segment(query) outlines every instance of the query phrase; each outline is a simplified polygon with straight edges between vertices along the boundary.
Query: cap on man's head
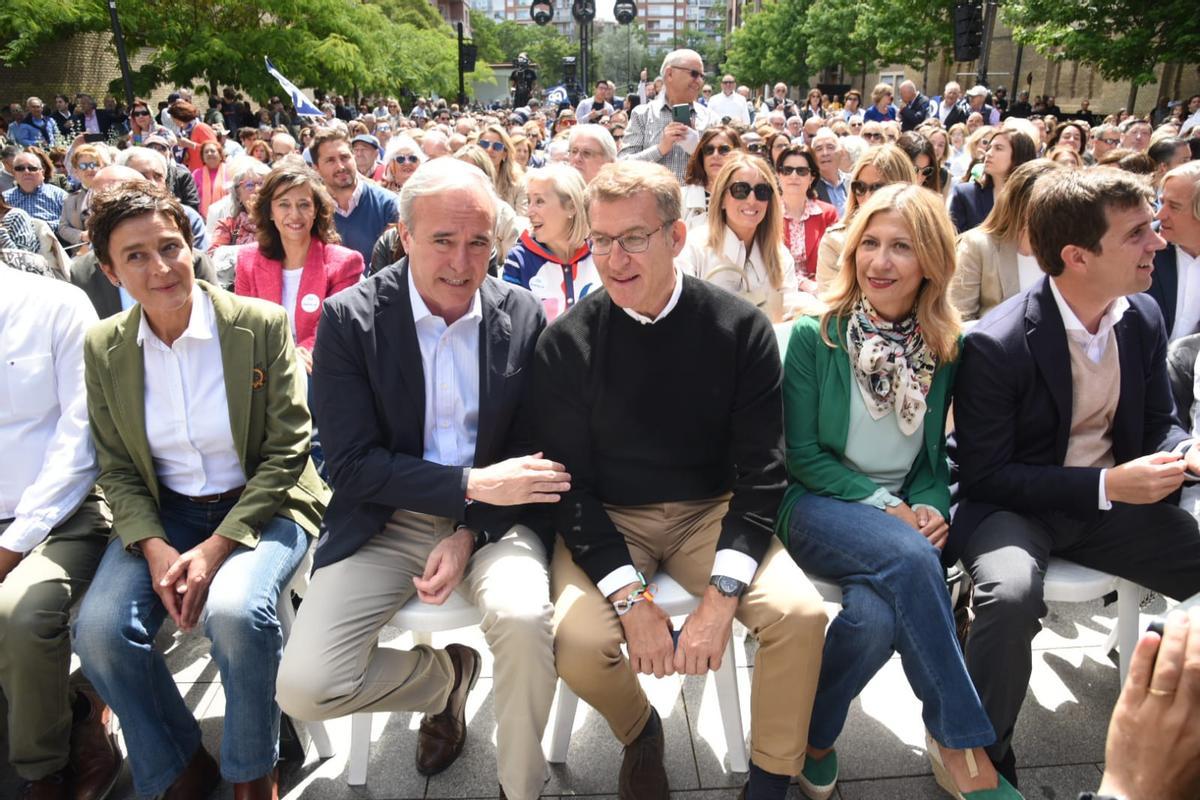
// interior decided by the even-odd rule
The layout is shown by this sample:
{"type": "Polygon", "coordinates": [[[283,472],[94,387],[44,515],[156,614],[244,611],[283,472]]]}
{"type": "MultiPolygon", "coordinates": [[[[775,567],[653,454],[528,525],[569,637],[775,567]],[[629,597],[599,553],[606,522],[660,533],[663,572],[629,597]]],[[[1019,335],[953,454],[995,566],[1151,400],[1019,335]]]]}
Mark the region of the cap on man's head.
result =
{"type": "Polygon", "coordinates": [[[966,92],[966,96],[971,97],[982,96],[986,97],[988,93],[988,89],[985,86],[977,84],[966,92]]]}
{"type": "Polygon", "coordinates": [[[168,141],[168,139],[162,135],[158,134],[153,134],[142,139],[143,146],[150,147],[157,145],[168,149],[174,146],[174,142],[168,141]]]}
{"type": "Polygon", "coordinates": [[[359,134],[351,139],[351,144],[356,143],[366,143],[376,148],[381,153],[383,152],[383,148],[378,140],[375,136],[367,134],[359,134]]]}

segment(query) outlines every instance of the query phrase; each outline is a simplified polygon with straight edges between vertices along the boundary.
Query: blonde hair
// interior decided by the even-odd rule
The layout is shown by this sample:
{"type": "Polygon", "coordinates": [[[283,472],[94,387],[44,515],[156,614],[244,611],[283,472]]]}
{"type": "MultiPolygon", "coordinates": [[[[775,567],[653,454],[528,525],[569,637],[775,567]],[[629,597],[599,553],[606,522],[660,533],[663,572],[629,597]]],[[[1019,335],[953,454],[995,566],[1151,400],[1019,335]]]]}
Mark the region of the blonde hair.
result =
{"type": "Polygon", "coordinates": [[[960,314],[950,303],[948,289],[954,274],[956,262],[954,230],[941,197],[910,182],[888,186],[873,194],[849,226],[839,272],[824,299],[827,307],[821,318],[822,339],[830,347],[840,346],[828,337],[829,321],[847,319],[862,296],[855,262],[856,252],[872,219],[877,213],[894,212],[900,216],[908,231],[923,277],[915,304],[917,322],[925,342],[940,364],[950,363],[958,356],[958,336],[962,326],[960,314]]]}
{"type": "Polygon", "coordinates": [[[569,242],[573,249],[580,247],[589,235],[586,204],[587,185],[578,170],[566,164],[552,163],[540,168],[532,169],[525,174],[523,185],[527,196],[531,182],[538,181],[547,183],[552,189],[559,202],[572,219],[567,234],[569,242]]]}
{"type": "MultiPolygon", "coordinates": [[[[870,147],[855,163],[851,172],[851,183],[858,180],[863,170],[869,166],[874,167],[886,183],[915,183],[917,175],[912,160],[900,147],[892,143],[870,147]]],[[[842,222],[848,226],[858,207],[857,197],[852,190],[848,191],[842,222]]]]}
{"type": "Polygon", "coordinates": [[[1064,168],[1061,164],[1045,158],[1039,158],[1021,165],[1012,172],[996,199],[994,208],[980,225],[981,231],[999,240],[1016,241],[1025,225],[1029,202],[1034,186],[1041,177],[1058,171],[1064,168]]]}
{"type": "Polygon", "coordinates": [[[515,208],[518,204],[520,183],[523,176],[523,169],[516,163],[513,142],[504,128],[499,125],[489,125],[479,132],[479,138],[486,134],[496,135],[505,147],[505,156],[496,170],[495,185],[498,195],[515,208]]]}
{"type": "Polygon", "coordinates": [[[783,264],[780,253],[783,236],[783,217],[782,202],[775,174],[767,161],[735,150],[727,159],[714,180],[708,210],[708,236],[707,247],[714,252],[721,252],[728,227],[724,206],[724,198],[738,171],[748,168],[757,172],[764,182],[772,188],[772,193],[767,202],[767,209],[755,232],[754,241],[758,246],[772,288],[780,289],[783,282],[783,264]]]}
{"type": "Polygon", "coordinates": [[[871,93],[872,104],[878,104],[881,98],[885,95],[892,95],[894,98],[894,90],[890,84],[881,82],[881,83],[876,84],[871,93]]]}

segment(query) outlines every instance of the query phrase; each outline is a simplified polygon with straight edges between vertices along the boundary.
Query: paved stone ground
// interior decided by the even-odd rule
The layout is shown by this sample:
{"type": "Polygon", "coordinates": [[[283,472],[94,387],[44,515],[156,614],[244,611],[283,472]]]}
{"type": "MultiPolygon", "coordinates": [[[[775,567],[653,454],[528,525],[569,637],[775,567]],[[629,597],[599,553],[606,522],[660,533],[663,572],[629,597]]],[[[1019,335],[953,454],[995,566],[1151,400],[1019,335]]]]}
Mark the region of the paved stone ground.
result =
{"type": "MultiPolygon", "coordinates": [[[[1105,641],[1115,622],[1115,608],[1096,603],[1054,604],[1034,645],[1034,673],[1017,737],[1022,792],[1031,800],[1074,800],[1078,791],[1096,788],[1100,779],[1107,721],[1119,689],[1115,657],[1104,652],[1105,641]]],[[[322,762],[312,752],[290,778],[286,800],[497,798],[495,740],[490,663],[477,628],[435,636],[435,646],[456,640],[472,644],[485,653],[484,672],[468,703],[469,739],[463,755],[448,771],[429,780],[418,775],[413,765],[418,716],[409,714],[375,715],[368,784],[352,788],[345,783],[350,721],[344,718],[328,724],[338,754],[322,762]]],[[[855,703],[838,746],[842,775],[836,797],[845,800],[912,800],[947,797],[934,783],[924,750],[920,706],[907,684],[898,657],[892,659],[855,703]]],[[[723,734],[711,678],[645,679],[646,690],[664,720],[667,743],[666,761],[674,800],[732,800],[746,776],[728,771],[723,734]]],[[[621,750],[600,717],[581,703],[566,765],[552,765],[544,795],[615,799],[621,750]]],[[[197,636],[172,637],[168,632],[161,638],[180,689],[201,721],[206,745],[213,753],[219,752],[224,698],[206,640],[197,636]]],[[[738,667],[744,723],[749,724],[749,684],[752,671],[739,647],[738,667]]],[[[20,785],[6,761],[0,761],[0,798],[14,798],[20,785]]],[[[110,798],[131,800],[135,797],[127,769],[110,798]]],[[[411,637],[387,630],[386,646],[409,646],[411,637]]],[[[1160,598],[1145,611],[1160,614],[1165,606],[1160,598]]],[[[233,797],[227,784],[215,796],[223,800],[233,797]]],[[[7,753],[6,740],[0,738],[0,753],[7,753]]],[[[789,800],[801,800],[794,785],[789,800]]]]}

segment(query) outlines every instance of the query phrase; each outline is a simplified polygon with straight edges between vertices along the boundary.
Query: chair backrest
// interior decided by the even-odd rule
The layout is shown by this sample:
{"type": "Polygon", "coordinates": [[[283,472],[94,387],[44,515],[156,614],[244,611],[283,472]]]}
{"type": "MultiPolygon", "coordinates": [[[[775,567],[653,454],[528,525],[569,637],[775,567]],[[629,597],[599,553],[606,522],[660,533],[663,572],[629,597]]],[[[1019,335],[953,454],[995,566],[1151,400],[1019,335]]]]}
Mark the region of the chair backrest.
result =
{"type": "Polygon", "coordinates": [[[38,253],[42,256],[58,278],[64,280],[70,280],[70,266],[71,260],[49,224],[42,220],[33,218],[32,223],[39,240],[39,248],[38,253]]]}
{"type": "Polygon", "coordinates": [[[1177,420],[1184,430],[1190,431],[1192,426],[1191,418],[1194,401],[1194,378],[1195,364],[1200,351],[1200,334],[1194,334],[1179,338],[1170,344],[1168,349],[1167,366],[1173,399],[1175,403],[1177,420]]]}

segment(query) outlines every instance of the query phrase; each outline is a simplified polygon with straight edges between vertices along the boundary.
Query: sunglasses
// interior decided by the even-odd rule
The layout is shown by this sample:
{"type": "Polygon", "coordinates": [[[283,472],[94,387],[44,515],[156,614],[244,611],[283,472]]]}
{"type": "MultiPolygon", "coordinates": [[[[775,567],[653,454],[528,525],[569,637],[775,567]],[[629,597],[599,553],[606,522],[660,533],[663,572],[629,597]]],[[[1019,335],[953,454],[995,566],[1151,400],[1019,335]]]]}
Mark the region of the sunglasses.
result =
{"type": "Polygon", "coordinates": [[[716,153],[723,155],[729,154],[734,149],[729,145],[712,145],[710,144],[705,146],[701,149],[704,156],[710,156],[716,153]]]}
{"type": "Polygon", "coordinates": [[[927,166],[922,168],[917,169],[916,171],[918,175],[924,178],[930,178],[934,173],[936,169],[932,166],[927,166]]]}
{"type": "Polygon", "coordinates": [[[132,112],[132,116],[137,117],[150,116],[150,112],[144,109],[140,109],[132,112]]]}
{"type": "Polygon", "coordinates": [[[730,184],[729,188],[729,192],[732,197],[738,200],[744,200],[748,198],[752,192],[756,200],[764,202],[768,201],[773,195],[773,189],[769,184],[763,183],[752,185],[747,182],[740,181],[730,184]]]}
{"type": "Polygon", "coordinates": [[[506,149],[504,143],[500,141],[489,142],[479,141],[479,146],[486,150],[490,148],[492,150],[496,152],[502,152],[506,149]]]}
{"type": "Polygon", "coordinates": [[[14,172],[32,172],[36,173],[42,171],[42,167],[38,165],[16,165],[12,168],[14,172]]]}
{"type": "Polygon", "coordinates": [[[781,166],[777,169],[781,176],[789,176],[794,174],[801,177],[806,177],[811,175],[811,169],[807,166],[781,166]]]}
{"type": "Polygon", "coordinates": [[[723,80],[721,83],[724,85],[732,85],[736,82],[734,81],[727,81],[723,80]]]}
{"type": "Polygon", "coordinates": [[[698,70],[679,67],[673,67],[671,68],[683,71],[689,75],[694,80],[699,80],[704,77],[704,73],[698,70]]]}
{"type": "Polygon", "coordinates": [[[88,161],[86,162],[80,162],[75,165],[75,169],[84,171],[95,170],[99,168],[100,164],[94,161],[88,161]]]}
{"type": "Polygon", "coordinates": [[[863,124],[862,122],[852,122],[847,125],[851,128],[862,128],[863,124]]]}
{"type": "Polygon", "coordinates": [[[865,139],[869,141],[883,141],[885,137],[882,133],[863,133],[862,136],[865,139]]]}
{"type": "Polygon", "coordinates": [[[747,152],[752,153],[762,153],[765,149],[765,145],[758,143],[751,143],[746,145],[747,152]]]}
{"type": "Polygon", "coordinates": [[[880,190],[889,184],[883,183],[873,183],[869,184],[862,181],[855,181],[851,182],[851,189],[856,196],[861,197],[880,190]]]}
{"type": "Polygon", "coordinates": [[[397,154],[394,158],[394,162],[402,164],[418,164],[420,160],[419,157],[414,154],[405,155],[401,154],[397,154]]]}

